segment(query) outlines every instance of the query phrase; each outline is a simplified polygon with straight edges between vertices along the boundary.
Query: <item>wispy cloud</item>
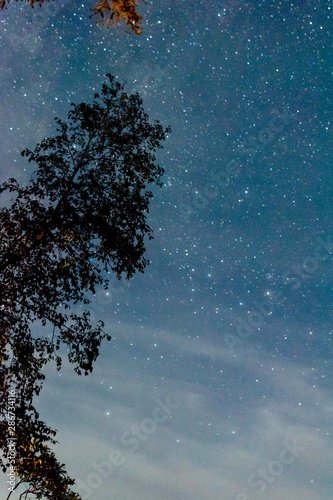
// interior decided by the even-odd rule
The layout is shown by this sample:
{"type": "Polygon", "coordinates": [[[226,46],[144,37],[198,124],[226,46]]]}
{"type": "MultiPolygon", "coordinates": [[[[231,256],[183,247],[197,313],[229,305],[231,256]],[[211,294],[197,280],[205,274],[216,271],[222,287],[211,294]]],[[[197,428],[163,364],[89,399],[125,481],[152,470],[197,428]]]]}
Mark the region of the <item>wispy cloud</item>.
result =
{"type": "Polygon", "coordinates": [[[332,393],[320,383],[324,380],[318,362],[311,365],[280,358],[278,363],[272,354],[243,346],[233,354],[220,343],[201,338],[189,338],[168,330],[145,329],[137,338],[132,356],[123,342],[133,325],[123,325],[115,335],[116,340],[106,348],[92,376],[79,378],[66,366],[61,377],[50,372],[38,405],[47,422],[59,429],[58,457],[66,463],[70,474],[77,478],[84,500],[98,496],[101,500],[114,498],[143,500],[147,498],[197,500],[204,498],[234,500],[250,500],[259,498],[312,500],[316,498],[329,499],[330,459],[329,435],[332,430],[332,393]],[[139,362],[144,352],[149,353],[156,339],[164,360],[159,369],[149,370],[146,364],[139,362]],[[209,385],[201,373],[194,375],[190,368],[199,358],[204,373],[208,374],[212,364],[221,366],[221,378],[216,380],[216,369],[209,385]],[[152,424],[157,399],[173,404],[170,413],[158,413],[166,418],[152,424]],[[141,426],[144,438],[137,438],[138,446],[128,445],[129,437],[138,432],[141,426]],[[53,416],[44,408],[58,406],[58,413],[53,416]],[[234,374],[232,383],[223,374],[230,371],[234,374]],[[109,468],[112,460],[119,463],[109,468]]]}

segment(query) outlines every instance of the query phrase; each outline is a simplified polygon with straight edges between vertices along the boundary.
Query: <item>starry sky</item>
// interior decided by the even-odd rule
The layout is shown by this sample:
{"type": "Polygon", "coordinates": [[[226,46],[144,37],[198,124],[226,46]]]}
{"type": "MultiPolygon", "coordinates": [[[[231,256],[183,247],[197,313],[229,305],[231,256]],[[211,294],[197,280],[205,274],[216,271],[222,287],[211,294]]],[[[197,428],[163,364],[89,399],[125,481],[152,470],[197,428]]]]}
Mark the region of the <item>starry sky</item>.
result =
{"type": "MultiPolygon", "coordinates": [[[[128,282],[111,277],[109,290],[98,290],[89,308],[94,318],[104,320],[113,340],[104,343],[92,375],[79,378],[66,362],[59,374],[53,365],[47,368],[46,381],[36,404],[41,418],[58,431],[57,457],[77,481],[76,489],[84,499],[116,500],[330,500],[333,496],[332,447],[332,346],[331,342],[332,266],[331,196],[332,176],[332,2],[328,0],[263,1],[239,0],[150,1],[139,6],[143,18],[143,36],[136,36],[122,26],[106,29],[87,17],[93,4],[56,0],[37,9],[15,1],[0,13],[0,77],[1,181],[12,175],[24,184],[35,169],[20,156],[19,151],[55,134],[54,116],[66,118],[71,103],[89,102],[109,72],[125,83],[127,92],[139,91],[150,118],[173,128],[157,158],[165,170],[163,189],[155,188],[149,216],[155,239],[147,243],[148,269],[128,282]]],[[[0,484],[1,499],[6,496],[5,477],[0,484]]]]}

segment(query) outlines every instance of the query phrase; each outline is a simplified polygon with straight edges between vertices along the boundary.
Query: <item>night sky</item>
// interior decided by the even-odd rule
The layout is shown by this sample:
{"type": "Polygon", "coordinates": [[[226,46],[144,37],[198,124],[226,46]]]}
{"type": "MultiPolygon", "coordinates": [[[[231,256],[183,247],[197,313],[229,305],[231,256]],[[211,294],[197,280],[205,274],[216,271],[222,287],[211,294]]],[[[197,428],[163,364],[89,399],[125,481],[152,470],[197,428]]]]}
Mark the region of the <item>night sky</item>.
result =
{"type": "MultiPolygon", "coordinates": [[[[149,218],[155,239],[147,242],[148,269],[127,282],[111,277],[109,291],[99,290],[89,307],[96,320],[103,319],[113,340],[104,343],[91,375],[79,378],[67,362],[59,374],[50,364],[44,386],[36,403],[41,418],[58,431],[55,453],[76,483],[83,500],[282,500],[329,500],[333,499],[332,436],[333,431],[331,314],[332,294],[332,124],[332,2],[327,0],[263,1],[220,0],[156,1],[141,4],[143,32],[141,38],[122,26],[107,29],[88,18],[92,4],[57,0],[40,8],[14,1],[0,15],[0,76],[1,181],[13,175],[24,184],[35,168],[20,156],[20,151],[56,133],[55,116],[66,119],[71,103],[90,102],[109,72],[117,77],[128,92],[139,91],[150,118],[173,128],[157,158],[165,170],[163,189],[155,187],[149,218]]],[[[8,495],[4,475],[0,487],[1,499],[8,495]]]]}

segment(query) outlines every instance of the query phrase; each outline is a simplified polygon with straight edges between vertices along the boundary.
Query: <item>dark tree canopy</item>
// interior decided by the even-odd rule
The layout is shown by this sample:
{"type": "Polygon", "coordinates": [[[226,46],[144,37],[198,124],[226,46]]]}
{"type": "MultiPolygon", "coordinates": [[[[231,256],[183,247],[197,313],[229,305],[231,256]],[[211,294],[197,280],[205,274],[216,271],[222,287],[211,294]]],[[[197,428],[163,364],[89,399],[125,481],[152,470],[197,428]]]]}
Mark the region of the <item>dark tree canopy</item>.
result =
{"type": "MultiPolygon", "coordinates": [[[[52,470],[62,477],[63,494],[72,480],[68,479],[46,443],[53,442],[54,432],[42,422],[33,406],[33,395],[39,393],[43,379],[42,367],[53,358],[61,369],[60,345],[65,344],[69,350],[68,357],[78,375],[91,373],[103,339],[111,339],[102,322],[92,326],[88,312],[78,315],[69,311],[71,304],[89,303],[88,292],[95,293],[96,286],[108,286],[107,271],[129,279],[136,271],[143,272],[147,264],[145,254],[145,236],[152,239],[152,231],[146,219],[152,194],[146,187],[153,183],[162,185],[160,178],[164,170],[155,163],[155,153],[169,128],[164,129],[159,122],[150,123],[138,94],[128,95],[109,73],[108,84],[103,84],[101,94],[95,94],[92,104],[73,105],[66,122],[56,118],[58,135],[42,141],[33,151],[25,150],[21,154],[37,165],[37,170],[28,184],[22,187],[12,178],[0,185],[0,192],[9,191],[12,195],[10,207],[0,209],[0,368],[1,404],[0,441],[3,451],[8,452],[5,436],[8,429],[6,418],[9,391],[15,387],[17,416],[15,433],[19,452],[15,464],[21,481],[37,476],[30,484],[38,491],[48,492],[46,485],[53,485],[50,477],[44,485],[39,483],[41,476],[31,470],[40,470],[42,477],[45,472],[45,463],[54,463],[52,470]],[[53,334],[40,337],[32,336],[31,326],[36,320],[51,327],[53,334]],[[41,462],[39,469],[32,464],[41,462]]],[[[0,459],[4,471],[7,461],[0,459]]]]}

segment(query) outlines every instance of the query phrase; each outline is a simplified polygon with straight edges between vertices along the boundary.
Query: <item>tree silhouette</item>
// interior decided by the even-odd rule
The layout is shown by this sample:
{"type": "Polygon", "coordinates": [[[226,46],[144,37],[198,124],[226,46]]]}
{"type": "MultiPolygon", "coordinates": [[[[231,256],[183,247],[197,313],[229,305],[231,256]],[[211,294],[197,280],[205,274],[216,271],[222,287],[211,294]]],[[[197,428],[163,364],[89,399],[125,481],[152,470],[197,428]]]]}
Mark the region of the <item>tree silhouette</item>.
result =
{"type": "Polygon", "coordinates": [[[12,178],[0,185],[0,192],[9,191],[12,195],[10,208],[0,208],[0,374],[1,399],[0,444],[7,458],[0,458],[0,464],[5,471],[8,465],[8,409],[11,391],[15,394],[16,425],[15,429],[16,447],[15,470],[22,481],[28,481],[38,494],[42,491],[45,497],[64,500],[52,486],[57,484],[68,497],[67,490],[72,481],[66,475],[62,466],[56,460],[47,443],[54,443],[55,433],[42,422],[33,406],[33,396],[39,393],[44,378],[42,367],[52,359],[60,370],[62,360],[58,352],[62,344],[68,345],[69,359],[78,375],[91,373],[103,339],[112,339],[103,329],[104,325],[100,320],[95,326],[91,325],[89,312],[85,311],[80,315],[69,311],[71,304],[90,303],[89,292],[94,294],[98,285],[108,286],[107,272],[130,279],[136,271],[143,272],[148,262],[144,259],[145,237],[152,238],[152,230],[147,224],[146,219],[152,194],[146,187],[153,183],[163,186],[160,179],[164,169],[155,164],[155,154],[169,128],[164,129],[159,122],[150,123],[138,94],[128,95],[114,77],[108,74],[108,84],[103,84],[101,94],[95,94],[92,104],[72,104],[67,123],[56,117],[58,135],[42,141],[33,151],[24,150],[21,154],[37,165],[37,170],[28,184],[22,187],[12,178]],[[37,321],[50,328],[44,337],[32,336],[31,325],[37,321]],[[50,477],[46,478],[46,470],[53,470],[50,477]]]}
{"type": "MultiPolygon", "coordinates": [[[[142,31],[140,24],[142,17],[138,12],[138,0],[101,0],[91,9],[93,13],[90,17],[96,17],[97,23],[99,25],[104,24],[109,25],[112,23],[116,24],[123,21],[125,22],[135,34],[141,35],[142,31]]],[[[47,0],[22,0],[25,1],[29,1],[32,8],[36,4],[40,6],[47,0]]],[[[0,9],[6,8],[10,0],[0,0],[0,9]]]]}
{"type": "Polygon", "coordinates": [[[14,361],[7,373],[6,386],[10,380],[11,388],[1,392],[0,408],[2,417],[6,406],[8,413],[8,424],[2,419],[0,427],[0,441],[2,450],[7,457],[7,462],[1,459],[1,467],[4,473],[7,469],[8,486],[9,490],[7,500],[10,500],[12,494],[19,488],[23,486],[23,490],[20,494],[20,499],[25,500],[46,498],[51,500],[80,500],[81,496],[71,490],[70,486],[74,484],[74,480],[68,477],[64,465],[58,462],[54,453],[47,444],[56,444],[54,437],[57,433],[48,427],[45,423],[39,420],[39,416],[32,403],[34,393],[38,394],[41,387],[37,380],[43,380],[44,376],[40,372],[40,363],[36,358],[31,358],[35,364],[30,367],[19,365],[14,361]],[[13,398],[13,404],[9,404],[13,398]]]}

